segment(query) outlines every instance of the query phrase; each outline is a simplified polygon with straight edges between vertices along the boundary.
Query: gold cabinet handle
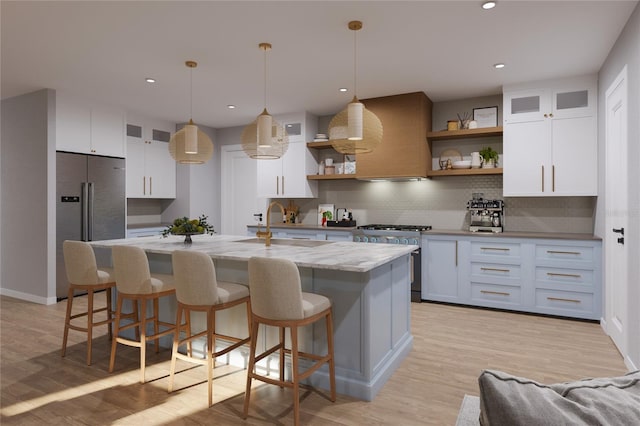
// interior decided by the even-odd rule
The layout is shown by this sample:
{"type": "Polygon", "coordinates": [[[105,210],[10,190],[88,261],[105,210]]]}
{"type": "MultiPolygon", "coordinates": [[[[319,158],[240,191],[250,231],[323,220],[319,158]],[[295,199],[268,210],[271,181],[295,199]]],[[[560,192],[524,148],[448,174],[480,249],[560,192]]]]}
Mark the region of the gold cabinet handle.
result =
{"type": "Polygon", "coordinates": [[[480,269],[483,271],[491,271],[509,273],[510,271],[511,270],[507,269],[491,268],[481,267],[480,269]]]}
{"type": "Polygon", "coordinates": [[[544,118],[547,118],[548,116],[549,115],[545,113],[544,116],[544,118]]]}
{"type": "Polygon", "coordinates": [[[485,247],[481,247],[481,250],[487,250],[504,251],[510,251],[510,249],[508,248],[503,248],[485,247]]]}
{"type": "Polygon", "coordinates": [[[499,292],[495,291],[481,290],[480,292],[484,294],[490,294],[497,295],[508,296],[511,294],[507,292],[499,292]]]}
{"type": "Polygon", "coordinates": [[[542,165],[541,168],[541,192],[544,192],[544,165],[542,165]]]}
{"type": "Polygon", "coordinates": [[[566,277],[577,278],[581,278],[581,275],[579,274],[571,274],[559,273],[555,273],[547,272],[547,275],[551,277],[553,276],[566,277]]]}
{"type": "Polygon", "coordinates": [[[146,177],[143,176],[143,195],[146,195],[146,177]]]}
{"type": "Polygon", "coordinates": [[[555,165],[552,165],[552,192],[555,192],[555,165]]]}
{"type": "Polygon", "coordinates": [[[576,299],[557,298],[555,297],[547,297],[548,300],[553,301],[560,301],[576,303],[581,303],[581,301],[576,299]]]}
{"type": "Polygon", "coordinates": [[[547,250],[547,253],[550,254],[563,254],[576,255],[580,255],[581,253],[579,252],[565,251],[547,250]]]}
{"type": "Polygon", "coordinates": [[[551,118],[553,118],[554,114],[553,116],[553,113],[550,113],[549,116],[551,118]]]}

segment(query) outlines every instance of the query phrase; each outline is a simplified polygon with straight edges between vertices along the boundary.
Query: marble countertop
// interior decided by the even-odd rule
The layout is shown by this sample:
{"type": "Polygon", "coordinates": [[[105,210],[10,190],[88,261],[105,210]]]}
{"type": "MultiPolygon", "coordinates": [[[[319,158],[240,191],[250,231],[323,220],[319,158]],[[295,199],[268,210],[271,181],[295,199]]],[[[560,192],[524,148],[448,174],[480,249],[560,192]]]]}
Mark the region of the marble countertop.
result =
{"type": "Polygon", "coordinates": [[[246,261],[253,256],[258,256],[289,259],[301,267],[357,272],[367,272],[410,253],[419,247],[411,245],[366,244],[350,242],[285,239],[273,239],[271,247],[266,247],[263,239],[259,242],[243,242],[243,240],[255,240],[255,238],[244,236],[216,235],[211,236],[207,235],[198,235],[192,236],[193,243],[189,246],[184,245],[182,236],[169,236],[165,238],[158,236],[114,240],[92,241],[91,245],[98,248],[109,248],[115,245],[132,245],[140,247],[149,253],[170,254],[174,251],[183,249],[203,251],[215,259],[246,261]]]}
{"type": "Polygon", "coordinates": [[[423,232],[422,235],[456,235],[480,237],[499,238],[528,238],[551,239],[582,240],[592,240],[599,241],[602,239],[592,234],[564,233],[527,232],[506,231],[501,233],[475,232],[460,230],[454,230],[435,229],[423,232]]]}
{"type": "MultiPolygon", "coordinates": [[[[293,229],[297,230],[332,231],[340,231],[351,232],[358,227],[339,227],[327,226],[304,224],[301,223],[297,224],[271,224],[270,229],[293,229]]],[[[247,228],[257,228],[259,224],[254,224],[252,225],[247,225],[247,228]]],[[[262,224],[259,226],[263,229],[266,228],[266,225],[262,224]]]]}

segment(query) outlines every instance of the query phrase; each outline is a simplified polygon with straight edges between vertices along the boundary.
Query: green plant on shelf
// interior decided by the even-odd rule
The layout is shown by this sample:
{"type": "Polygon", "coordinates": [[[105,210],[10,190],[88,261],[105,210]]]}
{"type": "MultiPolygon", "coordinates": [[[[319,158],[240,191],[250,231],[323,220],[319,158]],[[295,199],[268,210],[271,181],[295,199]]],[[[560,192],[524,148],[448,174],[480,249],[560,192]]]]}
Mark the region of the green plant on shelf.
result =
{"type": "Polygon", "coordinates": [[[215,232],[214,227],[207,222],[207,215],[202,215],[197,219],[190,219],[187,217],[176,218],[171,225],[168,225],[162,233],[163,237],[167,237],[169,234],[178,235],[201,234],[207,233],[212,236],[215,232]]]}
{"type": "Polygon", "coordinates": [[[485,163],[493,162],[496,166],[497,165],[499,157],[499,156],[498,152],[494,150],[489,146],[485,147],[479,151],[480,156],[482,157],[485,163]]]}

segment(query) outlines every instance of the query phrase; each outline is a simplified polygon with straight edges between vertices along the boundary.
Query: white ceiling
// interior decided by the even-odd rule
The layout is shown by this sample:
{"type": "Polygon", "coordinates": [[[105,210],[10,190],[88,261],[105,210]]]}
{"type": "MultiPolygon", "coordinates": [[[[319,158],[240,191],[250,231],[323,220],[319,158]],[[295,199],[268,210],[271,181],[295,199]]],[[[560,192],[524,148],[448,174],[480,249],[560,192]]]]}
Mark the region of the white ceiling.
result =
{"type": "Polygon", "coordinates": [[[331,115],[343,108],[353,95],[354,34],[346,28],[349,20],[363,20],[364,28],[357,33],[358,57],[357,94],[361,99],[423,90],[434,102],[498,94],[504,84],[598,72],[638,1],[535,1],[501,0],[491,12],[480,9],[481,1],[167,1],[39,2],[1,1],[1,93],[3,99],[43,88],[66,90],[125,107],[128,111],[178,122],[188,121],[190,72],[184,60],[195,60],[200,64],[193,72],[193,121],[216,128],[248,124],[263,110],[263,52],[257,47],[260,42],[272,42],[273,48],[268,54],[268,110],[273,114],[306,110],[318,115],[331,115]],[[503,61],[507,67],[497,71],[492,64],[503,61]],[[144,82],[145,76],[158,79],[153,85],[144,82]],[[349,87],[349,93],[339,93],[338,87],[349,87]],[[238,106],[230,111],[227,104],[238,106]]]}

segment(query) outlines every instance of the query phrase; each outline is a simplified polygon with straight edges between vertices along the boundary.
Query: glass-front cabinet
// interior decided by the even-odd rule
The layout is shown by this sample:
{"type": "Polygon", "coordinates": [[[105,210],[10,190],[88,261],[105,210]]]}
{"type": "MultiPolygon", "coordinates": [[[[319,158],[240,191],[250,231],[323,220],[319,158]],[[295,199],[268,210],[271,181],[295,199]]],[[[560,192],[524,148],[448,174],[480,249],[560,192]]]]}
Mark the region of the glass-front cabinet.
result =
{"type": "Polygon", "coordinates": [[[585,76],[570,79],[539,82],[503,88],[504,122],[503,148],[505,157],[503,187],[504,196],[597,196],[597,76],[585,76]]]}

